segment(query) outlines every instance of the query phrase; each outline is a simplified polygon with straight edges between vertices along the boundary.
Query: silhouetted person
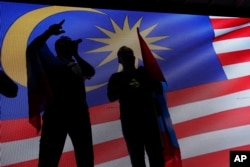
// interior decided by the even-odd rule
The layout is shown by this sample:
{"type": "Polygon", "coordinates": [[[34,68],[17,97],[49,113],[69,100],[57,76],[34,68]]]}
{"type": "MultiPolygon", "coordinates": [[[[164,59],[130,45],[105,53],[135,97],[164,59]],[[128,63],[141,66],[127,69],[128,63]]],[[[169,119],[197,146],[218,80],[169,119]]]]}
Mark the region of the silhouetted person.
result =
{"type": "Polygon", "coordinates": [[[133,167],[146,167],[145,163],[144,150],[145,150],[147,154],[149,159],[150,167],[164,167],[163,147],[156,115],[152,99],[152,93],[155,92],[156,93],[162,89],[160,83],[154,83],[150,80],[144,67],[141,66],[137,69],[134,64],[135,62],[135,57],[132,49],[122,45],[118,52],[118,62],[123,66],[123,71],[112,74],[109,80],[108,85],[108,97],[111,102],[114,101],[119,100],[120,106],[120,115],[122,130],[126,143],[130,157],[131,161],[133,167]]]}
{"type": "Polygon", "coordinates": [[[0,94],[1,94],[9,98],[13,98],[17,96],[18,88],[17,84],[8,77],[4,72],[5,71],[0,71],[0,94]]]}
{"type": "MultiPolygon", "coordinates": [[[[39,62],[35,60],[38,65],[40,64],[46,76],[51,93],[50,98],[46,100],[45,110],[43,116],[43,120],[40,143],[39,160],[39,167],[57,167],[64,147],[66,136],[68,134],[73,144],[75,153],[76,161],[78,167],[94,167],[94,161],[91,125],[87,103],[86,100],[86,93],[84,81],[86,79],[90,79],[95,73],[95,69],[78,55],[78,45],[82,40],[73,40],[66,36],[60,37],[55,43],[56,57],[51,54],[45,42],[53,35],[59,35],[65,32],[62,28],[63,21],[58,24],[51,25],[46,31],[36,38],[32,42],[27,49],[27,55],[29,60],[36,59],[38,55],[39,62]]],[[[30,71],[36,70],[32,63],[28,63],[30,71]]],[[[32,85],[32,81],[30,81],[30,85],[32,85]]]]}

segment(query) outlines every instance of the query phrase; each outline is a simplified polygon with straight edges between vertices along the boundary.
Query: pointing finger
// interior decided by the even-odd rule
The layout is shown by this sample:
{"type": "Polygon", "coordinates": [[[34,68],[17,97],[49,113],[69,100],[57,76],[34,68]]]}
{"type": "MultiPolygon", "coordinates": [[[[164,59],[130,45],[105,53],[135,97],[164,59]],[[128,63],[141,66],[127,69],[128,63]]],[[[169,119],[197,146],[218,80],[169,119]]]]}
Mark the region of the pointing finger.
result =
{"type": "Polygon", "coordinates": [[[65,21],[65,19],[63,19],[59,24],[61,27],[62,25],[65,21]]]}

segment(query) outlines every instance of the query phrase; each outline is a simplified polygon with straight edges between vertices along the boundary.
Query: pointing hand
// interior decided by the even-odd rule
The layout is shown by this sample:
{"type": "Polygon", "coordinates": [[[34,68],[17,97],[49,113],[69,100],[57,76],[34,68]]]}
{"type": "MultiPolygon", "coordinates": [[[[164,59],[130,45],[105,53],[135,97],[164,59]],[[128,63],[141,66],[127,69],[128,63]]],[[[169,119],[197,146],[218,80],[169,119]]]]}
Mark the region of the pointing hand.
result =
{"type": "Polygon", "coordinates": [[[62,26],[65,21],[66,20],[62,20],[60,23],[51,25],[48,30],[51,34],[56,35],[58,35],[64,33],[66,32],[62,29],[62,26]]]}

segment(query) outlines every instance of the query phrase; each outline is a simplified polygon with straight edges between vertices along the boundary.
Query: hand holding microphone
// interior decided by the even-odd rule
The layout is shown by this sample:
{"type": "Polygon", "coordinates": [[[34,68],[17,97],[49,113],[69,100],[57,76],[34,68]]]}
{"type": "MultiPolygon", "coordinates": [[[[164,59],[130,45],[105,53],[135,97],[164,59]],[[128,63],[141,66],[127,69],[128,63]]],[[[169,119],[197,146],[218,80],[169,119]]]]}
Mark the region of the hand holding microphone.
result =
{"type": "Polygon", "coordinates": [[[73,44],[74,43],[78,44],[82,42],[82,39],[80,38],[76,40],[73,40],[73,44]]]}
{"type": "Polygon", "coordinates": [[[82,39],[78,38],[80,39],[74,40],[72,42],[72,51],[74,56],[77,56],[78,54],[78,44],[82,42],[82,39]]]}

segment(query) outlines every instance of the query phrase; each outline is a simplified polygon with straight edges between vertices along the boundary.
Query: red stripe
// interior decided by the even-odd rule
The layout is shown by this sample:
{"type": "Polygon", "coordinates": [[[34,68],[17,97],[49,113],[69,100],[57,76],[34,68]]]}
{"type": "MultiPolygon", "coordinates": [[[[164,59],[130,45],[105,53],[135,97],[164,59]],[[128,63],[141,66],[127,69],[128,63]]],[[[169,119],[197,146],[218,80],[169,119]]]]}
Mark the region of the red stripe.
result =
{"type": "Polygon", "coordinates": [[[104,143],[98,144],[94,146],[95,158],[95,164],[98,164],[120,158],[128,155],[127,148],[125,142],[123,138],[119,138],[121,139],[118,139],[110,141],[104,143]]]}
{"type": "Polygon", "coordinates": [[[218,56],[222,65],[222,66],[234,64],[246,62],[250,62],[250,49],[248,50],[244,50],[232,52],[226,53],[218,54],[218,56]]]}
{"type": "Polygon", "coordinates": [[[226,150],[216,152],[212,153],[209,153],[204,155],[198,156],[191,158],[183,160],[183,167],[220,167],[229,167],[230,165],[229,166],[230,161],[229,160],[230,154],[230,150],[239,150],[237,151],[244,150],[250,150],[250,145],[246,145],[241,147],[233,148],[226,150]]]}
{"type": "MultiPolygon", "coordinates": [[[[201,164],[196,162],[202,162],[202,167],[225,167],[229,166],[229,160],[230,150],[238,151],[243,150],[250,150],[250,145],[245,145],[247,146],[243,146],[220,151],[206,154],[205,155],[197,156],[196,156],[192,158],[184,159],[182,160],[183,166],[184,167],[200,167],[201,164]]],[[[67,152],[62,155],[59,167],[65,167],[72,166],[76,166],[74,159],[74,155],[73,152],[67,152]]],[[[30,161],[26,161],[24,162],[11,165],[3,166],[4,167],[33,167],[37,166],[37,160],[32,160],[30,161]]],[[[105,152],[102,154],[106,154],[106,151],[110,150],[108,148],[107,150],[102,150],[105,152]]],[[[110,159],[113,160],[115,159],[110,159]]]]}
{"type": "MultiPolygon", "coordinates": [[[[28,118],[21,118],[23,119],[8,120],[2,121],[1,126],[1,142],[6,142],[11,141],[24,139],[28,138],[37,137],[36,130],[29,122],[28,118]]],[[[114,102],[116,103],[110,103],[93,107],[90,108],[90,117],[92,125],[113,121],[119,119],[119,112],[118,103],[114,102]]],[[[37,134],[40,135],[40,134],[41,133],[37,134]]]]}
{"type": "MultiPolygon", "coordinates": [[[[121,139],[118,139],[95,145],[94,148],[95,165],[110,161],[127,156],[128,154],[126,146],[123,138],[119,138],[121,139]]],[[[75,162],[75,158],[74,153],[73,151],[66,153],[67,154],[66,156],[64,155],[61,160],[60,163],[59,167],[63,167],[76,166],[74,160],[75,162]],[[70,166],[68,162],[72,162],[70,164],[70,166]]]]}
{"type": "Polygon", "coordinates": [[[28,138],[37,137],[36,129],[29,123],[29,119],[27,118],[22,119],[10,120],[2,121],[1,126],[1,142],[5,142],[19,140],[28,138]]]}
{"type": "MultiPolygon", "coordinates": [[[[201,85],[194,87],[175,91],[167,93],[168,102],[168,106],[170,107],[183,104],[190,103],[197,101],[216,97],[236,92],[248,89],[250,88],[250,85],[244,83],[250,83],[250,76],[245,76],[247,77],[243,77],[226,81],[222,81],[214,83],[207,84],[201,85]]],[[[29,138],[36,136],[36,132],[34,128],[28,123],[28,119],[19,119],[17,120],[10,120],[2,121],[2,137],[1,141],[4,142],[17,140],[29,138]]],[[[106,122],[117,120],[119,119],[119,114],[118,103],[110,103],[108,104],[101,105],[94,107],[90,107],[90,115],[92,123],[93,124],[101,123],[106,122]]]]}
{"type": "Polygon", "coordinates": [[[243,77],[229,80],[215,82],[207,84],[200,85],[193,87],[179,90],[167,93],[168,102],[168,106],[170,107],[193,102],[203,100],[217,97],[229,94],[248,89],[250,88],[250,84],[246,84],[246,83],[250,83],[250,76],[245,76],[247,77],[243,77]]]}
{"type": "Polygon", "coordinates": [[[244,108],[239,108],[218,113],[210,115],[184,122],[176,124],[174,126],[177,137],[178,138],[182,138],[198,134],[206,133],[207,132],[219,130],[245,125],[249,125],[250,123],[250,111],[249,113],[250,107],[242,107],[244,108]],[[207,126],[202,126],[202,125],[206,125],[207,126]]]}
{"type": "Polygon", "coordinates": [[[218,36],[214,38],[213,42],[225,40],[230,39],[240,38],[245,37],[249,37],[250,35],[250,27],[248,26],[246,27],[232,31],[222,35],[218,36]]]}
{"type": "Polygon", "coordinates": [[[119,103],[117,102],[112,102],[114,103],[109,103],[101,105],[90,107],[89,112],[90,110],[90,116],[92,125],[113,121],[118,120],[120,116],[119,107],[119,103]]]}
{"type": "Polygon", "coordinates": [[[250,23],[250,18],[211,18],[210,21],[211,19],[211,23],[214,29],[220,29],[229,28],[237,26],[248,23],[249,21],[250,23]]]}
{"type": "MultiPolygon", "coordinates": [[[[103,143],[95,145],[94,144],[94,149],[95,165],[103,163],[110,161],[127,156],[128,154],[126,146],[123,138],[121,138],[119,139],[113,140],[103,143]]],[[[60,162],[59,167],[71,167],[76,166],[74,152],[72,151],[64,153],[63,152],[60,162]]],[[[33,167],[37,166],[38,160],[36,159],[34,160],[32,160],[19,163],[16,163],[12,165],[3,166],[6,167],[33,167]]]]}

